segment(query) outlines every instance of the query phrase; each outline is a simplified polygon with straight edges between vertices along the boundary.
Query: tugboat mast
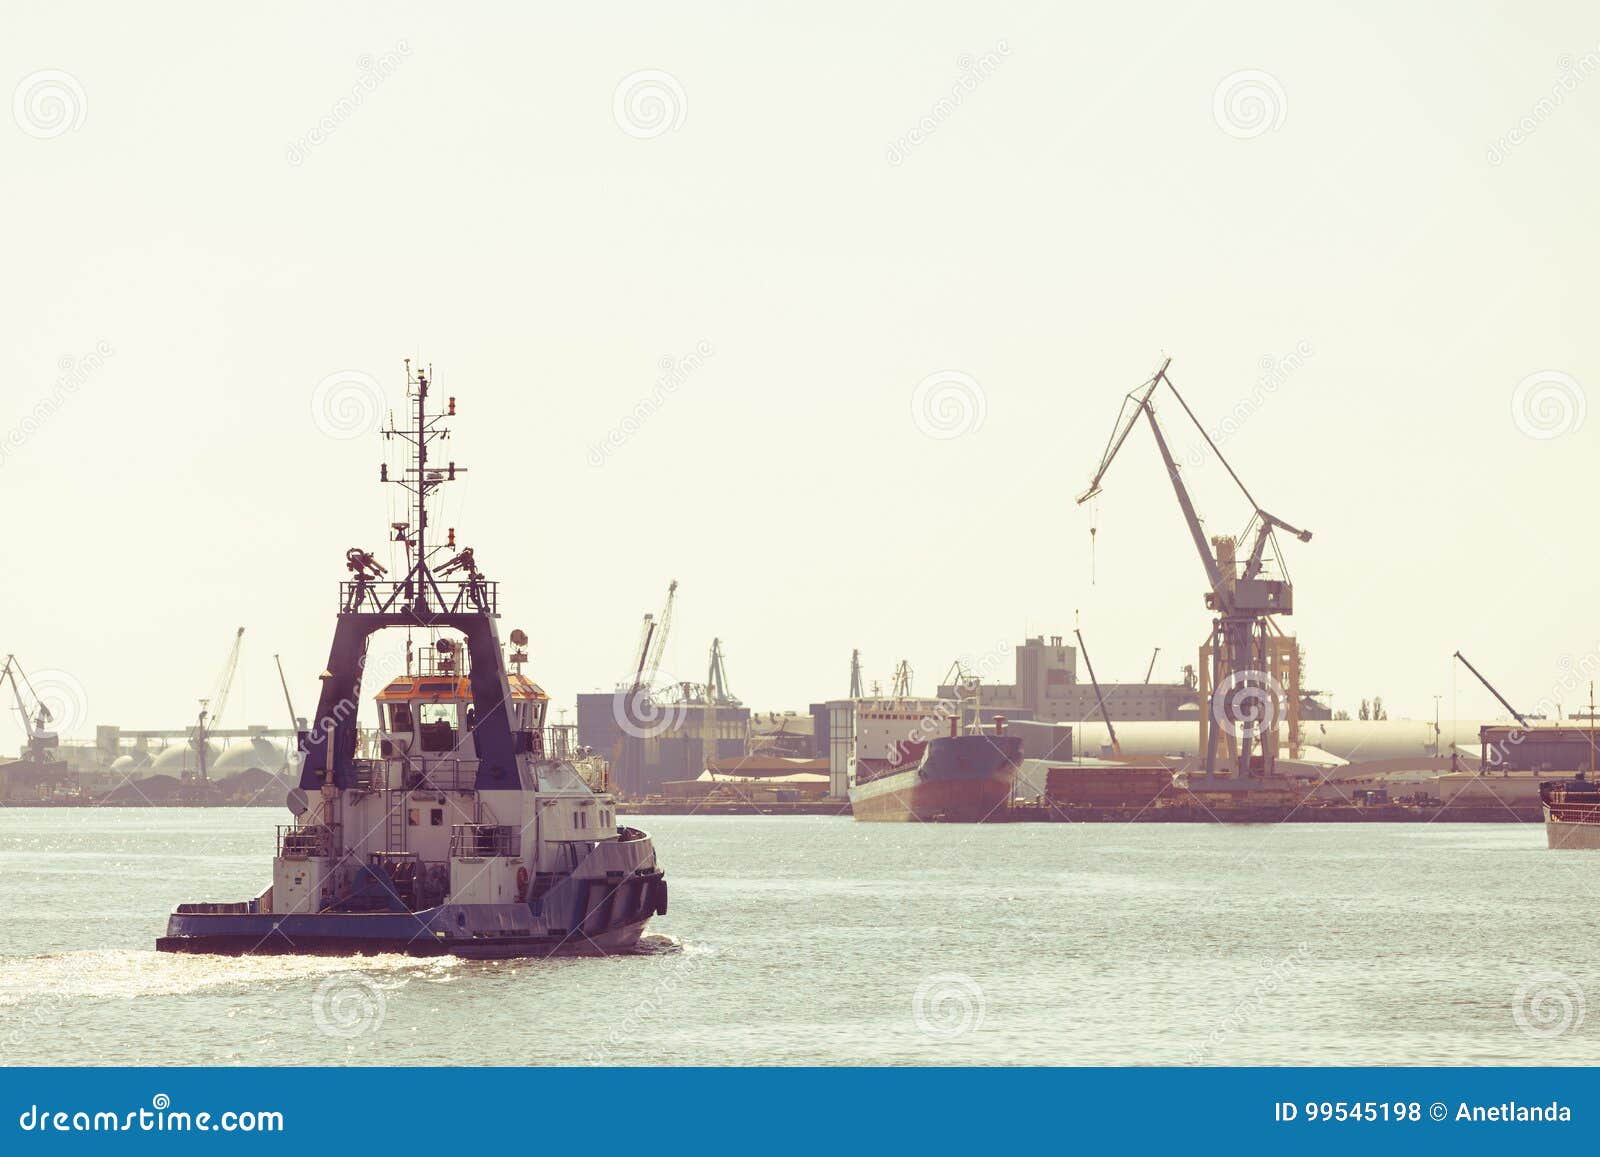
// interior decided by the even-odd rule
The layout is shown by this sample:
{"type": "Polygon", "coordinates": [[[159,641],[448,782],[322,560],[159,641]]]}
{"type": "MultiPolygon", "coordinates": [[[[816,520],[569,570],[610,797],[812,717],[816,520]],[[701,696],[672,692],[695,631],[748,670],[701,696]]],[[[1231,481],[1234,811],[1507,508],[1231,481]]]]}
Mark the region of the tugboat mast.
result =
{"type": "MultiPolygon", "coordinates": [[[[413,369],[409,357],[405,362],[409,396],[415,401],[414,426],[402,427],[392,422],[383,432],[386,441],[397,438],[410,445],[412,462],[400,478],[390,479],[385,463],[381,480],[396,483],[408,492],[411,523],[395,525],[395,539],[405,545],[408,557],[408,571],[401,585],[413,611],[423,616],[445,607],[446,603],[431,565],[428,541],[428,498],[433,491],[466,470],[451,460],[444,470],[428,470],[429,444],[436,439],[448,438],[451,432],[445,420],[455,415],[455,399],[451,396],[447,409],[439,414],[429,414],[427,403],[431,370],[413,369]]],[[[453,534],[448,546],[454,547],[453,534]]]]}

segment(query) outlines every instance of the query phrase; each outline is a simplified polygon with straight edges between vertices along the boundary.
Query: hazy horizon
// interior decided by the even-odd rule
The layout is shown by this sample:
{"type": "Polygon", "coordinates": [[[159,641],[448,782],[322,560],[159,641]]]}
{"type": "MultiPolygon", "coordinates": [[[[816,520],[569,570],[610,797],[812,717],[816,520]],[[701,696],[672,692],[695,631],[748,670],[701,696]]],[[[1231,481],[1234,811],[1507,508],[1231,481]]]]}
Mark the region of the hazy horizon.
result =
{"type": "MultiPolygon", "coordinates": [[[[273,16],[185,3],[157,11],[64,5],[9,11],[0,70],[14,97],[0,143],[11,181],[0,371],[0,482],[13,510],[0,650],[83,686],[79,738],[99,723],[182,728],[215,682],[238,625],[248,630],[226,726],[284,721],[273,655],[281,652],[300,714],[312,712],[348,547],[383,548],[393,494],[378,485],[381,416],[403,405],[403,358],[421,358],[460,409],[447,455],[471,469],[438,516],[501,585],[502,633],[529,632],[532,675],[560,706],[627,675],[641,619],[681,582],[665,670],[701,682],[712,637],[721,637],[732,692],[763,712],[845,695],[854,647],[870,684],[906,658],[928,694],[957,656],[1010,683],[1015,644],[1083,627],[1099,678],[1139,682],[1157,645],[1156,679],[1175,680],[1208,631],[1203,574],[1147,429],[1135,429],[1092,507],[1073,503],[1093,473],[1123,396],[1172,355],[1171,377],[1262,506],[1315,536],[1283,541],[1309,683],[1347,711],[1380,694],[1394,717],[1497,718],[1505,713],[1450,656],[1459,648],[1524,712],[1546,698],[1578,711],[1600,666],[1600,629],[1581,612],[1596,557],[1580,519],[1598,423],[1585,412],[1600,366],[1582,339],[1600,303],[1590,278],[1600,102],[1600,23],[1577,3],[1516,12],[1496,4],[1070,11],[1024,3],[860,7],[823,3],[795,13],[705,7],[538,11],[488,4],[473,19],[423,6],[279,7],[273,16]]],[[[1186,471],[1212,534],[1240,531],[1250,510],[1210,457],[1186,471]]],[[[1183,458],[1201,441],[1170,401],[1158,415],[1183,458]]],[[[23,740],[8,691],[0,751],[23,740]]]]}

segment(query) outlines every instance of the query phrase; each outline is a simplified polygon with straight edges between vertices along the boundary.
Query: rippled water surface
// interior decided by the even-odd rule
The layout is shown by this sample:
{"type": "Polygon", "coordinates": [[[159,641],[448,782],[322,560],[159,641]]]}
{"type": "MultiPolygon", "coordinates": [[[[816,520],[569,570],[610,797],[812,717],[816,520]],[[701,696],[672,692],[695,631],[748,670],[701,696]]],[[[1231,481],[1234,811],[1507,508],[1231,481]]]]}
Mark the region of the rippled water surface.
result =
{"type": "Polygon", "coordinates": [[[677,1064],[1600,1063],[1600,941],[1597,931],[1600,853],[1546,851],[1540,825],[1300,825],[1236,827],[1172,825],[862,825],[827,817],[650,817],[638,822],[654,834],[672,889],[671,914],[654,922],[644,952],[626,957],[481,963],[444,959],[213,958],[157,954],[150,948],[177,900],[247,898],[268,880],[277,810],[0,810],[0,1030],[6,1063],[277,1064],[677,1064]]]}

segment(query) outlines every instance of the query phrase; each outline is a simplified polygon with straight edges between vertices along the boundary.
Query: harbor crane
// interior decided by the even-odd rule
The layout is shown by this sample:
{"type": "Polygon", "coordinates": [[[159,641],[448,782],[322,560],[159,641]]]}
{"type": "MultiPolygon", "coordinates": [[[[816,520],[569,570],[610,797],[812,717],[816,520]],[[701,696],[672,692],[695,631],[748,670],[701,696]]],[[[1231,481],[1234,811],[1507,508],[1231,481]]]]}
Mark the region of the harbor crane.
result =
{"type": "Polygon", "coordinates": [[[850,688],[849,697],[853,700],[864,698],[862,679],[860,653],[859,648],[852,651],[850,674],[850,688]]]}
{"type": "Polygon", "coordinates": [[[27,737],[27,757],[30,762],[44,763],[53,761],[59,745],[59,735],[46,727],[54,720],[48,707],[32,686],[15,655],[7,655],[4,665],[0,669],[0,684],[9,678],[17,706],[27,737]],[[22,689],[25,685],[33,704],[31,709],[24,700],[22,689]]]}
{"type": "Polygon", "coordinates": [[[707,679],[704,688],[705,713],[702,722],[702,750],[704,767],[710,769],[717,754],[716,745],[719,730],[719,707],[738,707],[741,701],[729,690],[720,638],[713,638],[710,650],[707,679]]]}
{"type": "Polygon", "coordinates": [[[194,743],[196,754],[196,779],[204,783],[208,777],[208,738],[212,729],[210,725],[222,716],[238,665],[242,640],[245,628],[241,626],[237,629],[230,651],[216,685],[210,695],[199,700],[200,709],[194,734],[194,743]]]}
{"type": "Polygon", "coordinates": [[[659,618],[649,612],[644,615],[639,641],[635,648],[631,683],[620,683],[619,690],[634,693],[652,688],[658,675],[668,633],[670,629],[678,584],[676,578],[670,582],[666,602],[659,618]]]}
{"type": "MultiPolygon", "coordinates": [[[[1275,762],[1278,700],[1282,694],[1271,674],[1270,616],[1292,614],[1292,586],[1285,571],[1282,578],[1265,578],[1268,545],[1280,529],[1305,543],[1313,536],[1265,510],[1256,501],[1166,374],[1172,359],[1167,357],[1154,375],[1128,394],[1100,463],[1087,489],[1076,499],[1079,506],[1099,495],[1105,474],[1141,416],[1147,420],[1208,581],[1205,604],[1214,614],[1210,639],[1211,668],[1209,717],[1238,741],[1235,774],[1240,786],[1259,785],[1251,755],[1255,737],[1261,737],[1263,775],[1271,776],[1275,762]],[[1247,501],[1253,513],[1243,535],[1256,531],[1248,560],[1238,563],[1236,538],[1220,536],[1209,539],[1156,415],[1153,397],[1162,384],[1168,388],[1247,501]]],[[[1205,773],[1208,780],[1216,774],[1219,727],[1206,727],[1205,773]]],[[[1273,555],[1282,571],[1281,555],[1274,544],[1273,555]]],[[[1202,727],[1208,717],[1202,709],[1202,727]]]]}
{"type": "Polygon", "coordinates": [[[894,668],[891,698],[902,699],[910,698],[912,685],[913,672],[909,661],[903,659],[894,668]]]}
{"type": "Polygon", "coordinates": [[[654,633],[654,644],[651,649],[643,686],[650,687],[654,685],[659,671],[672,621],[678,584],[678,580],[674,579],[670,583],[662,613],[656,621],[654,633]]]}

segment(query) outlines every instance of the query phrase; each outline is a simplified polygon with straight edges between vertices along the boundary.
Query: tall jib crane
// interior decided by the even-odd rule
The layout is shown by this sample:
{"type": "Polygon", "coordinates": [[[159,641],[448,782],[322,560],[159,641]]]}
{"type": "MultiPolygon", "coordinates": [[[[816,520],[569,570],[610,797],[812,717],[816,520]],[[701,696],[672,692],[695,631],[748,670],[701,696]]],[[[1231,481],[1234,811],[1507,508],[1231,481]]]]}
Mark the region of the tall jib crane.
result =
{"type": "MultiPolygon", "coordinates": [[[[1107,470],[1141,416],[1147,419],[1195,547],[1200,556],[1209,584],[1204,605],[1215,614],[1211,630],[1212,688],[1209,716],[1238,741],[1236,775],[1241,783],[1255,780],[1252,752],[1255,737],[1261,737],[1264,775],[1272,775],[1276,747],[1277,705],[1282,692],[1270,675],[1270,616],[1292,614],[1292,586],[1286,572],[1279,578],[1265,577],[1268,542],[1275,542],[1279,528],[1306,543],[1313,536],[1268,512],[1257,503],[1166,374],[1172,360],[1168,357],[1151,378],[1129,393],[1095,475],[1077,501],[1080,505],[1098,495],[1107,470]],[[1242,537],[1256,533],[1250,554],[1242,564],[1237,557],[1237,540],[1223,535],[1209,540],[1157,418],[1152,396],[1165,384],[1248,502],[1253,512],[1242,537]]],[[[1219,726],[1206,727],[1205,773],[1209,779],[1216,771],[1219,726]]],[[[1281,556],[1274,545],[1273,555],[1282,571],[1281,556]]]]}
{"type": "Polygon", "coordinates": [[[658,675],[668,632],[670,628],[678,583],[675,579],[670,582],[666,603],[659,618],[651,613],[644,614],[639,639],[634,650],[631,679],[619,683],[619,690],[634,693],[652,688],[658,675]]]}
{"type": "Polygon", "coordinates": [[[720,638],[713,638],[710,651],[707,678],[704,688],[705,715],[702,721],[702,750],[704,766],[709,769],[717,755],[717,741],[720,731],[720,707],[738,707],[741,701],[729,690],[720,638]]]}
{"type": "Polygon", "coordinates": [[[0,672],[0,684],[10,679],[18,711],[22,718],[27,737],[27,757],[30,762],[41,763],[54,761],[59,744],[58,733],[46,728],[53,720],[53,716],[45,702],[34,690],[15,655],[8,655],[0,672]],[[25,685],[33,702],[32,709],[25,702],[22,689],[25,685]]]}
{"type": "Polygon", "coordinates": [[[650,650],[648,663],[644,672],[643,687],[653,687],[659,671],[672,621],[679,580],[673,579],[670,583],[662,613],[655,623],[654,632],[654,643],[650,650]]]}
{"type": "Polygon", "coordinates": [[[211,694],[199,700],[200,709],[194,734],[194,745],[196,753],[196,779],[204,783],[208,777],[208,741],[212,723],[221,718],[237,669],[245,627],[240,626],[237,630],[228,656],[218,680],[211,694]]]}

